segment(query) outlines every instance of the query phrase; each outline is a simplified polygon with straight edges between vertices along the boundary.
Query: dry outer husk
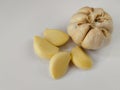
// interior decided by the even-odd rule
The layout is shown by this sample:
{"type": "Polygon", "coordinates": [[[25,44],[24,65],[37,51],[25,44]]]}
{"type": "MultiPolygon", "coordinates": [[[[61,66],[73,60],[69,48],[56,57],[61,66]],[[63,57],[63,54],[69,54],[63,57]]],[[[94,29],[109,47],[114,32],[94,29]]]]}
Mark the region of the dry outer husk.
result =
{"type": "Polygon", "coordinates": [[[86,49],[91,49],[95,50],[100,48],[109,43],[109,42],[111,38],[111,34],[113,30],[113,24],[111,16],[101,8],[94,8],[88,7],[84,7],[80,9],[79,8],[78,12],[71,17],[70,24],[69,23],[67,31],[70,36],[75,43],[82,47],[86,49]]]}

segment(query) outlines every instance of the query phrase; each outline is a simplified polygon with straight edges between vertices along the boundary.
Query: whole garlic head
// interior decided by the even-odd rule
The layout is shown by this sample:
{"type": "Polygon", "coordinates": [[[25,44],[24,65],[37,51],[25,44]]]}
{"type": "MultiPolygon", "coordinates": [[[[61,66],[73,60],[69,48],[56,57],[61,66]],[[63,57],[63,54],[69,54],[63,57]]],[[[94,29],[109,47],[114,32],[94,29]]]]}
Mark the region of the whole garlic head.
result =
{"type": "Polygon", "coordinates": [[[70,25],[69,23],[67,31],[70,36],[74,42],[80,46],[81,46],[86,49],[94,49],[92,50],[98,49],[105,45],[109,42],[111,38],[111,34],[113,30],[113,24],[111,16],[101,8],[94,8],[88,7],[84,7],[80,9],[79,9],[77,13],[73,15],[70,21],[70,25]]]}

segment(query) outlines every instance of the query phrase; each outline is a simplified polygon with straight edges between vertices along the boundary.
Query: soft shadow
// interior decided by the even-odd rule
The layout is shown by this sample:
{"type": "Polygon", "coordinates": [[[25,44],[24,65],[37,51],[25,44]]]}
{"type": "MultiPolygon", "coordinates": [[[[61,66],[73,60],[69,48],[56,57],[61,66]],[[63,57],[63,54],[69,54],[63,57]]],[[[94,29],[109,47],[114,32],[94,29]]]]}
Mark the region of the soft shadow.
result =
{"type": "Polygon", "coordinates": [[[72,48],[76,46],[76,45],[71,39],[71,37],[68,42],[62,46],[60,46],[60,50],[63,51],[71,51],[72,48]]]}
{"type": "Polygon", "coordinates": [[[68,69],[66,73],[62,78],[66,78],[69,74],[70,76],[75,74],[72,74],[80,69],[78,69],[78,68],[74,66],[72,62],[70,62],[69,65],[68,69]]]}
{"type": "Polygon", "coordinates": [[[35,58],[34,50],[33,45],[33,40],[31,38],[27,43],[27,55],[31,57],[31,58],[35,58]]]}
{"type": "Polygon", "coordinates": [[[102,61],[107,60],[110,58],[110,54],[111,52],[109,48],[109,47],[104,48],[106,47],[103,48],[98,50],[86,50],[86,51],[91,57],[93,61],[93,67],[97,67],[98,65],[97,64],[102,61]]]}

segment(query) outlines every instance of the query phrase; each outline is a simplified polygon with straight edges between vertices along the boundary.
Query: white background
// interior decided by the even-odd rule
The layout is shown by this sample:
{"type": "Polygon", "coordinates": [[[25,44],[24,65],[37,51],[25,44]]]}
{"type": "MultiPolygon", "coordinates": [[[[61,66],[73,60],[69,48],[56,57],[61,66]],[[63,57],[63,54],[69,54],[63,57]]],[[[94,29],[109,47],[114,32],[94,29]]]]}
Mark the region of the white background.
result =
{"type": "MultiPolygon", "coordinates": [[[[0,90],[120,90],[120,0],[0,0],[0,90]],[[49,61],[47,60],[40,59],[34,54],[33,47],[33,36],[36,35],[41,35],[45,28],[56,28],[61,29],[65,31],[70,19],[71,15],[76,12],[79,8],[84,7],[82,6],[86,6],[99,7],[103,8],[112,16],[114,23],[114,31],[112,35],[112,41],[110,45],[100,50],[96,51],[89,51],[89,53],[93,59],[94,61],[94,66],[91,70],[87,71],[85,71],[78,69],[73,66],[69,68],[69,69],[65,76],[58,80],[54,80],[50,77],[48,68],[49,66],[49,61]]],[[[70,44],[62,48],[71,48],[70,44]]]]}

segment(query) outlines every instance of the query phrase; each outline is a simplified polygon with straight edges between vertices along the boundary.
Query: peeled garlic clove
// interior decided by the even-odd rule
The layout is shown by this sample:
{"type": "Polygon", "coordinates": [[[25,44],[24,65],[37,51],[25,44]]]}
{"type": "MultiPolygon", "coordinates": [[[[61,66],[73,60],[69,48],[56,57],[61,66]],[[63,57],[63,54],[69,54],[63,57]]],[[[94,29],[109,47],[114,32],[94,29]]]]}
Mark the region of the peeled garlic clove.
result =
{"type": "Polygon", "coordinates": [[[69,40],[69,36],[65,33],[59,30],[53,29],[46,29],[44,32],[44,37],[51,43],[56,46],[60,46],[64,44],[69,40]]]}
{"type": "Polygon", "coordinates": [[[59,48],[53,45],[43,38],[39,37],[40,36],[35,36],[34,39],[34,50],[37,55],[41,58],[49,59],[55,54],[59,51],[59,48]]]}
{"type": "Polygon", "coordinates": [[[72,61],[75,66],[82,69],[90,69],[92,66],[92,61],[90,57],[80,48],[77,46],[73,48],[71,52],[72,56],[72,61]]]}
{"type": "Polygon", "coordinates": [[[104,43],[105,37],[103,33],[101,33],[103,32],[98,29],[96,27],[95,29],[91,29],[88,33],[86,37],[84,39],[81,45],[83,45],[81,46],[87,49],[97,49],[101,47],[102,47],[103,43],[104,43]]]}
{"type": "Polygon", "coordinates": [[[60,52],[56,54],[51,58],[49,65],[50,64],[49,68],[50,72],[50,75],[53,77],[51,78],[57,79],[63,76],[66,72],[68,68],[69,63],[71,58],[71,56],[69,52],[60,52]]]}

